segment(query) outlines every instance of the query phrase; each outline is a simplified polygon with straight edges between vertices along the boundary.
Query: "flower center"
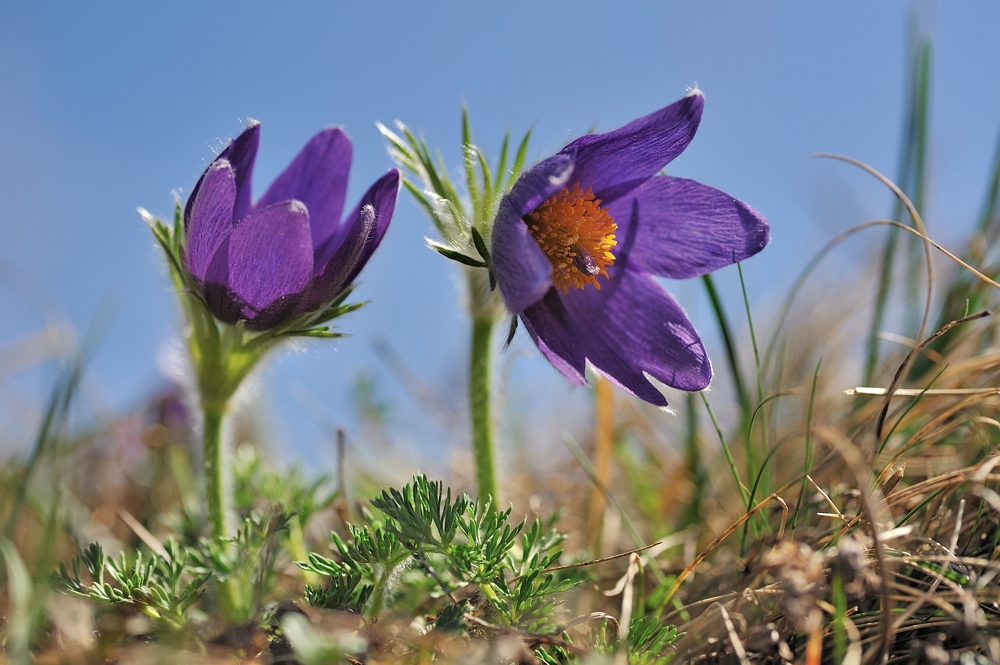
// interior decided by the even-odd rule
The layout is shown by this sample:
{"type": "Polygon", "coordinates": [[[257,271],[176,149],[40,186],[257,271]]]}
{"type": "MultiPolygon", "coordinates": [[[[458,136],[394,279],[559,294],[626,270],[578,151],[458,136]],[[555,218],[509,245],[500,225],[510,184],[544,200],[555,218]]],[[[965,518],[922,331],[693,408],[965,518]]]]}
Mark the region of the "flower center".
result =
{"type": "Polygon", "coordinates": [[[523,218],[530,232],[553,266],[553,282],[565,294],[571,286],[582,289],[591,283],[599,290],[598,275],[608,276],[607,267],[613,264],[615,257],[610,250],[617,244],[614,233],[618,227],[608,212],[600,206],[601,201],[595,198],[589,186],[584,193],[578,182],[572,190],[565,188],[545,201],[536,209],[523,218]]]}

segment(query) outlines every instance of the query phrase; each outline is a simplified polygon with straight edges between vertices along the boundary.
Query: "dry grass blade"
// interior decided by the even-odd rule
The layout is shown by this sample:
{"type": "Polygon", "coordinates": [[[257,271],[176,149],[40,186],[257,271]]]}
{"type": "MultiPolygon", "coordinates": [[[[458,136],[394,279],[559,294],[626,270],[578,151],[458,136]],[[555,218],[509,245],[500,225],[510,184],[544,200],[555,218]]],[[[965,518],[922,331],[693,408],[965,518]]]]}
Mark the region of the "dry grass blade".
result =
{"type": "MultiPolygon", "coordinates": [[[[961,396],[984,395],[992,396],[1000,394],[1000,388],[986,388],[982,389],[976,388],[954,389],[908,389],[898,388],[891,393],[892,397],[910,397],[961,396]]],[[[851,396],[885,396],[889,394],[889,390],[885,388],[871,387],[859,387],[845,390],[843,394],[851,396]]]]}
{"type": "Polygon", "coordinates": [[[730,644],[736,657],[742,665],[749,665],[749,662],[746,651],[738,635],[734,624],[725,608],[721,605],[717,605],[718,609],[722,618],[730,644]]]}
{"type": "Polygon", "coordinates": [[[620,625],[618,630],[619,640],[625,642],[628,638],[633,608],[634,581],[640,567],[639,562],[639,558],[637,554],[631,554],[624,581],[624,585],[622,594],[621,617],[620,625]]]}
{"type": "Polygon", "coordinates": [[[146,546],[165,561],[170,562],[171,558],[169,554],[157,538],[151,533],[130,513],[122,507],[116,507],[116,513],[146,546]]]}
{"type": "Polygon", "coordinates": [[[886,397],[878,418],[875,430],[875,445],[878,446],[882,439],[884,422],[888,412],[891,397],[902,380],[905,371],[920,350],[953,328],[967,322],[980,319],[991,315],[990,311],[986,310],[951,322],[947,324],[912,349],[898,369],[886,393],[886,397]]]}
{"type": "MultiPolygon", "coordinates": [[[[597,559],[551,567],[544,569],[543,572],[546,573],[577,568],[590,566],[615,560],[645,551],[659,546],[664,541],[658,541],[649,545],[613,555],[597,559]]],[[[512,583],[522,578],[519,576],[511,579],[509,583],[512,583]]]]}

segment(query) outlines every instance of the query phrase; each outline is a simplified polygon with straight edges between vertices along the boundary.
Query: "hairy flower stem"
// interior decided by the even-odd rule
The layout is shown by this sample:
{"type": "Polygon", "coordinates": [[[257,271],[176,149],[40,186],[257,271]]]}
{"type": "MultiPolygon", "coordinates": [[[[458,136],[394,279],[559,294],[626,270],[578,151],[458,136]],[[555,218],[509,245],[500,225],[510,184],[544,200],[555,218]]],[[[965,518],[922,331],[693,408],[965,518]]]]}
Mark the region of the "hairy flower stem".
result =
{"type": "Polygon", "coordinates": [[[473,322],[470,360],[469,389],[469,401],[472,430],[472,444],[477,476],[478,493],[480,500],[485,501],[490,498],[490,506],[495,510],[499,502],[495,471],[493,445],[493,426],[491,414],[491,368],[492,336],[495,320],[490,316],[473,316],[473,322]]]}
{"type": "Polygon", "coordinates": [[[225,477],[228,459],[226,447],[222,439],[222,426],[225,413],[225,403],[218,405],[208,405],[203,399],[204,426],[204,452],[206,501],[211,538],[220,539],[231,535],[228,494],[226,490],[225,477]]]}
{"type": "MultiPolygon", "coordinates": [[[[202,396],[203,423],[203,446],[205,477],[205,492],[210,536],[213,540],[221,541],[234,535],[230,517],[231,507],[230,493],[227,483],[228,471],[230,460],[226,443],[222,435],[222,430],[227,408],[228,399],[210,400],[202,396]]],[[[236,579],[221,579],[218,584],[218,599],[220,611],[227,621],[233,621],[239,619],[240,595],[236,579]]]]}
{"type": "Polygon", "coordinates": [[[205,470],[205,496],[210,536],[214,539],[226,538],[232,535],[228,512],[230,507],[226,485],[228,454],[222,435],[222,429],[229,402],[234,390],[228,376],[228,368],[225,359],[225,336],[209,321],[204,329],[192,336],[191,343],[192,358],[196,368],[200,403],[203,416],[203,450],[205,470]]]}
{"type": "MultiPolygon", "coordinates": [[[[191,340],[192,359],[196,369],[200,404],[203,416],[203,449],[205,476],[204,488],[209,532],[210,538],[221,544],[237,534],[232,520],[231,489],[228,482],[230,471],[230,454],[223,432],[231,398],[247,375],[266,350],[253,349],[244,339],[242,330],[226,327],[219,328],[207,317],[195,320],[203,325],[196,328],[191,340]]],[[[243,608],[238,581],[234,578],[219,580],[218,593],[220,610],[227,621],[243,621],[243,608]]]]}
{"type": "Polygon", "coordinates": [[[377,575],[374,583],[374,587],[371,596],[371,603],[369,615],[376,620],[385,608],[385,603],[395,572],[403,560],[396,560],[387,563],[382,566],[381,573],[377,575]]]}
{"type": "Polygon", "coordinates": [[[216,539],[228,538],[235,535],[230,519],[231,499],[226,482],[228,475],[228,449],[221,433],[231,398],[252,369],[267,351],[270,339],[263,337],[247,339],[241,327],[218,326],[206,315],[199,322],[203,325],[195,328],[191,338],[191,353],[196,372],[200,404],[203,415],[203,429],[206,501],[210,536],[216,539]]]}

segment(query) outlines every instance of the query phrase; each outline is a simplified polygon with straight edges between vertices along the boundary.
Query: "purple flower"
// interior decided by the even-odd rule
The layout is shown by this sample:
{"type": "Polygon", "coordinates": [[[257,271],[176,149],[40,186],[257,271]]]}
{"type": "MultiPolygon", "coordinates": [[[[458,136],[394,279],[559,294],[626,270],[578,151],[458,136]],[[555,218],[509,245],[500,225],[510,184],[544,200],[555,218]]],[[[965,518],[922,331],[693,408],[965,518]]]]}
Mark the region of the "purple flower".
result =
{"type": "Polygon", "coordinates": [[[251,199],[251,180],[259,139],[260,123],[251,120],[244,131],[215,158],[199,179],[186,204],[184,214],[185,243],[182,262],[211,312],[226,324],[244,320],[248,329],[267,330],[307,312],[316,311],[333,301],[348,288],[378,246],[389,225],[399,189],[399,171],[392,169],[372,185],[352,212],[342,220],[352,151],[351,141],[340,128],[327,129],[315,135],[254,205],[251,199]]]}
{"type": "Polygon", "coordinates": [[[492,235],[493,273],[509,310],[520,317],[536,345],[558,370],[576,384],[586,385],[585,361],[626,391],[652,404],[666,406],[666,400],[645,375],[678,389],[693,391],[704,389],[712,378],[712,367],[697,331],[675,299],[655,280],[654,275],[676,279],[700,276],[758,253],[769,241],[769,224],[756,210],[724,193],[688,179],[655,175],[686,148],[698,128],[704,105],[703,95],[697,90],[683,99],[609,133],[583,136],[523,173],[500,203],[492,235]]]}

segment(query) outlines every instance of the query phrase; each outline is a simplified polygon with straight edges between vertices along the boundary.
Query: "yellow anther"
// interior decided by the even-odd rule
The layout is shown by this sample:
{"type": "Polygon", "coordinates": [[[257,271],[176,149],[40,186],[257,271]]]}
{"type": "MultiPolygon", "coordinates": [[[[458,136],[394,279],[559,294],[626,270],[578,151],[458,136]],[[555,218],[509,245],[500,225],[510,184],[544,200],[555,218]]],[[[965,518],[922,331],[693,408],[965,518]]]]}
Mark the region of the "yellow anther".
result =
{"type": "Polygon", "coordinates": [[[600,206],[601,201],[595,198],[589,186],[585,193],[577,183],[572,190],[565,188],[545,201],[535,210],[524,217],[530,232],[553,266],[553,283],[565,294],[571,286],[582,289],[591,284],[600,290],[599,276],[607,277],[607,267],[613,264],[615,257],[610,250],[616,245],[615,234],[617,226],[608,212],[600,206]]]}

